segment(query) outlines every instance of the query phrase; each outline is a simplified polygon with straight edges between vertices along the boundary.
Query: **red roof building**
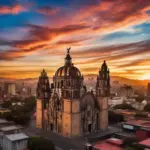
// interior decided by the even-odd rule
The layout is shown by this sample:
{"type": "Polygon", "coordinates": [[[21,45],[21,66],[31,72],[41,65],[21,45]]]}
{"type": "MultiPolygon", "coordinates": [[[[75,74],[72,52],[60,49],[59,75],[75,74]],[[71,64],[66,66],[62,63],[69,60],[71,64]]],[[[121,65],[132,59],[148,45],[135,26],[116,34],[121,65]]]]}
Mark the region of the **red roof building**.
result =
{"type": "Polygon", "coordinates": [[[145,148],[150,148],[150,138],[147,139],[142,141],[138,143],[140,145],[144,147],[145,148]]]}
{"type": "Polygon", "coordinates": [[[93,150],[123,150],[123,147],[120,146],[123,144],[123,140],[115,138],[109,138],[109,139],[97,142],[98,143],[94,144],[93,148],[95,149],[93,150]]]}
{"type": "Polygon", "coordinates": [[[144,140],[150,137],[150,121],[144,120],[133,120],[129,121],[125,123],[124,122],[123,128],[126,129],[134,131],[136,134],[136,136],[139,141],[144,140]]]}

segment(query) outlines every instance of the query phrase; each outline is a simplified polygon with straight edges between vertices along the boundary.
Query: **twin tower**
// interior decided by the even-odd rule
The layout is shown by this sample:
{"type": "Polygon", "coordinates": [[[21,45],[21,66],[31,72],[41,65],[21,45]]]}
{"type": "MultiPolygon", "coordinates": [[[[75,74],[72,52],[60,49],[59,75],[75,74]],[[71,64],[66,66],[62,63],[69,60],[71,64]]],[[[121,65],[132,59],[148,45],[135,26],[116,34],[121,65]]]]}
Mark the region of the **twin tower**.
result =
{"type": "Polygon", "coordinates": [[[100,130],[100,129],[105,130],[108,128],[108,101],[110,94],[110,81],[109,70],[107,66],[105,60],[100,69],[97,77],[96,90],[96,95],[91,90],[89,93],[83,83],[84,78],[78,68],[73,65],[71,56],[70,55],[70,49],[67,49],[67,54],[66,54],[64,66],[63,66],[58,69],[53,77],[53,83],[51,84],[49,83],[49,79],[45,70],[42,71],[37,86],[37,96],[36,119],[36,127],[48,130],[59,133],[67,137],[71,137],[84,135],[86,133],[94,132],[100,130]]]}

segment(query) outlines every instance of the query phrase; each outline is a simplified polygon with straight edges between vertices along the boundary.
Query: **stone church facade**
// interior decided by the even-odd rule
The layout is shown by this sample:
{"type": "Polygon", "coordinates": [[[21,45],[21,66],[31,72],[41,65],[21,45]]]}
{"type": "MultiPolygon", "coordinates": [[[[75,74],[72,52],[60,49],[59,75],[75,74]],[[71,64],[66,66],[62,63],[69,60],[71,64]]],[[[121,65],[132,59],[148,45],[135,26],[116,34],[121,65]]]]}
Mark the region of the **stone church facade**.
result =
{"type": "Polygon", "coordinates": [[[56,72],[53,78],[53,82],[50,86],[49,79],[45,70],[42,71],[37,86],[37,94],[36,123],[36,127],[46,129],[62,134],[63,136],[70,137],[83,135],[85,133],[94,132],[101,129],[105,130],[108,126],[108,101],[110,93],[110,81],[109,70],[107,66],[105,60],[99,71],[97,78],[96,91],[96,95],[91,91],[87,93],[86,87],[84,85],[84,78],[78,68],[76,68],[72,62],[72,59],[70,55],[70,49],[68,49],[66,54],[64,66],[60,67],[56,72]]]}

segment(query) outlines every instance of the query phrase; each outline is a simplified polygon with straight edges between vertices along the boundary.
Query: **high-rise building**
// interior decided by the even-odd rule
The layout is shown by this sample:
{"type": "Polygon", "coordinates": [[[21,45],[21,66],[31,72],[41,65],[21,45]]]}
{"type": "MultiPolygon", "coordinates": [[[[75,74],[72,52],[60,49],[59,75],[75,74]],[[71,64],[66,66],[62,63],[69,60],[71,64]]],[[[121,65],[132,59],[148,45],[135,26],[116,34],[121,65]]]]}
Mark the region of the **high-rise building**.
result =
{"type": "Polygon", "coordinates": [[[14,83],[9,83],[8,86],[8,94],[13,95],[17,94],[16,93],[16,84],[14,83]]]}
{"type": "Polygon", "coordinates": [[[97,78],[96,91],[96,96],[92,91],[88,92],[84,90],[84,83],[83,85],[84,78],[79,69],[74,66],[70,53],[69,49],[68,49],[64,65],[58,69],[53,77],[53,85],[50,89],[47,73],[43,70],[39,79],[37,86],[37,97],[36,120],[36,124],[37,128],[44,128],[61,134],[64,136],[70,137],[82,135],[85,133],[94,132],[98,130],[103,129],[104,130],[108,128],[108,101],[110,93],[110,83],[109,70],[107,66],[105,60],[101,67],[97,78]]]}
{"type": "Polygon", "coordinates": [[[16,84],[15,83],[5,82],[4,83],[4,94],[7,95],[15,95],[16,93],[16,84]]]}

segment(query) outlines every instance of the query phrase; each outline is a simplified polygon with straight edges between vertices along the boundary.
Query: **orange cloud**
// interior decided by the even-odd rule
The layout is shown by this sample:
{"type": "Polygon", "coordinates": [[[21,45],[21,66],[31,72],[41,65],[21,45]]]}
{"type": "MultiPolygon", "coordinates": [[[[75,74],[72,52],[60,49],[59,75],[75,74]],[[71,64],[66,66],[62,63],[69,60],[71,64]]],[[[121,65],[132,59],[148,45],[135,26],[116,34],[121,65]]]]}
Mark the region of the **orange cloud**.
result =
{"type": "Polygon", "coordinates": [[[0,6],[0,14],[17,14],[26,10],[22,5],[16,4],[17,5],[9,6],[0,6]]]}
{"type": "MultiPolygon", "coordinates": [[[[140,60],[135,60],[126,64],[120,65],[117,67],[120,68],[125,67],[123,68],[130,67],[138,66],[145,65],[150,65],[150,60],[148,59],[138,59],[140,60]]],[[[141,69],[140,68],[140,70],[141,70],[141,69]]],[[[144,70],[145,70],[145,69],[144,68],[144,70]]]]}
{"type": "Polygon", "coordinates": [[[95,63],[105,59],[105,60],[109,60],[109,61],[122,59],[127,58],[133,56],[140,55],[148,53],[150,53],[150,41],[148,40],[149,41],[144,41],[135,43],[127,44],[116,45],[114,46],[100,47],[94,49],[94,48],[89,49],[85,51],[79,51],[74,53],[74,56],[79,57],[83,55],[84,53],[84,57],[89,57],[89,56],[93,57],[97,57],[86,61],[78,62],[76,63],[81,64],[86,64],[95,63]],[[114,53],[117,52],[117,54],[114,53]]]}
{"type": "Polygon", "coordinates": [[[113,29],[113,31],[133,25],[149,20],[149,16],[146,11],[150,9],[149,4],[150,6],[150,1],[148,0],[138,0],[134,1],[128,0],[114,0],[116,1],[110,0],[102,0],[98,5],[94,5],[86,7],[81,8],[74,16],[71,20],[77,22],[82,22],[86,23],[92,27],[96,32],[111,32],[113,29]]]}
{"type": "MultiPolygon", "coordinates": [[[[43,49],[47,49],[51,47],[51,45],[50,43],[58,37],[67,35],[78,32],[88,29],[88,26],[87,26],[83,24],[76,24],[72,25],[68,25],[61,28],[50,28],[43,26],[32,25],[28,25],[28,26],[30,29],[29,35],[30,39],[25,40],[15,41],[10,42],[10,45],[20,50],[10,50],[0,52],[0,58],[3,60],[11,60],[17,58],[23,57],[30,54],[32,52],[43,49]]],[[[57,44],[61,44],[60,45],[64,43],[66,41],[61,41],[63,42],[57,44]]],[[[76,41],[77,44],[80,41],[76,41]]],[[[71,41],[74,42],[75,44],[75,41],[71,41]]]]}

